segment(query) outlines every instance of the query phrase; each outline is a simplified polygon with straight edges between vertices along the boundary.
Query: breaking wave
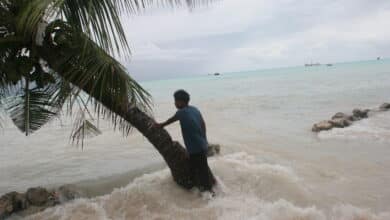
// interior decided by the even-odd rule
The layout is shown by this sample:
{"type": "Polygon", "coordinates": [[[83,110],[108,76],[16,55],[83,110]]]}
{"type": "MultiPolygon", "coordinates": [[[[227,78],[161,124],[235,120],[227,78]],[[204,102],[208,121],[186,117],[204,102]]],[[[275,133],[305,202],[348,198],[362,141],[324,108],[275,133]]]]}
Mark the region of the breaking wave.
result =
{"type": "Polygon", "coordinates": [[[70,203],[48,209],[43,212],[27,217],[27,219],[222,219],[227,220],[232,219],[299,220],[313,219],[374,220],[390,219],[390,213],[382,213],[376,214],[367,209],[362,209],[349,205],[336,205],[328,209],[319,207],[314,205],[313,195],[300,177],[289,167],[276,164],[271,164],[246,153],[236,153],[228,155],[221,156],[210,159],[210,165],[217,177],[219,183],[216,189],[216,197],[212,198],[207,193],[201,194],[195,190],[189,192],[180,188],[173,181],[167,168],[163,170],[141,176],[130,183],[125,187],[116,189],[110,194],[90,199],[79,199],[70,203]]]}

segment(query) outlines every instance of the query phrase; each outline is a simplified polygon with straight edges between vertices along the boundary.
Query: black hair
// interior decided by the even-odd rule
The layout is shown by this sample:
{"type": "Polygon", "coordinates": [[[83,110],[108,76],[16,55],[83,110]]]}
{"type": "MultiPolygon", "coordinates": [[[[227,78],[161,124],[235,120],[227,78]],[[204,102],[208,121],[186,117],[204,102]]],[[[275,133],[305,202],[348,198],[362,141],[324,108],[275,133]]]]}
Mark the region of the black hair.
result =
{"type": "Polygon", "coordinates": [[[178,90],[174,93],[174,96],[175,100],[182,101],[186,102],[188,105],[189,99],[190,101],[190,97],[189,93],[182,89],[178,90]]]}

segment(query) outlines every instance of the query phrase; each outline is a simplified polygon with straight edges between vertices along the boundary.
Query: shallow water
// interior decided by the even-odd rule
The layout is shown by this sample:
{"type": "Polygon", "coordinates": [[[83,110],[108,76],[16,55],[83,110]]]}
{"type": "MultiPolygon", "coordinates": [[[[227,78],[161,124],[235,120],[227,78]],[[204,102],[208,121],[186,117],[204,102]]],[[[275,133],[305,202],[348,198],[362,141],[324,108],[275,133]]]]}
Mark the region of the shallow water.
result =
{"type": "Polygon", "coordinates": [[[81,199],[69,204],[51,209],[31,217],[28,219],[159,219],[333,219],[388,219],[390,215],[385,213],[374,214],[368,210],[361,209],[348,205],[334,203],[329,210],[311,205],[319,199],[313,193],[309,186],[289,167],[269,163],[246,153],[235,153],[225,156],[211,159],[211,167],[218,175],[220,186],[216,188],[217,196],[211,200],[195,191],[190,193],[177,187],[170,177],[168,170],[164,170],[140,177],[124,188],[117,189],[109,195],[87,200],[81,199]]]}
{"type": "MultiPolygon", "coordinates": [[[[390,219],[390,177],[388,173],[390,169],[390,112],[373,114],[370,118],[354,123],[351,127],[313,134],[310,130],[313,123],[330,118],[336,111],[350,112],[354,108],[375,108],[385,101],[390,102],[390,61],[377,61],[337,64],[332,67],[299,67],[227,74],[217,77],[209,76],[148,82],[142,83],[153,95],[155,103],[155,115],[158,121],[164,120],[175,112],[171,95],[176,89],[185,88],[192,94],[192,104],[200,108],[207,122],[209,141],[222,144],[222,155],[211,160],[211,166],[220,183],[216,198],[209,200],[194,192],[189,193],[176,186],[172,181],[167,170],[160,170],[162,160],[149,143],[137,133],[125,138],[118,132],[114,132],[108,123],[99,122],[104,134],[87,140],[83,150],[69,144],[70,124],[66,122],[55,121],[27,139],[8,123],[1,136],[0,165],[0,194],[13,190],[24,190],[29,186],[43,185],[48,186],[74,182],[89,192],[90,199],[83,199],[51,209],[30,218],[33,219],[69,219],[207,219],[390,219]],[[134,176],[143,172],[151,173],[132,180],[134,176]],[[110,193],[113,187],[121,187],[114,190],[110,193]]],[[[179,125],[175,124],[167,128],[174,138],[181,141],[179,125]]]]}

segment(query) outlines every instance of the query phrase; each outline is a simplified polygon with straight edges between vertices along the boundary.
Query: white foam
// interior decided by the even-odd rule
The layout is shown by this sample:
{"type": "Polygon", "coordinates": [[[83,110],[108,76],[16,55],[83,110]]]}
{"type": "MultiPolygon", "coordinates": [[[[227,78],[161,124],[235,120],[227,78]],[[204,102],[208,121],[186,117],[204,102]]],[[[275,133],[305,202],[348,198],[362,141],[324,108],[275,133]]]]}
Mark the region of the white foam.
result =
{"type": "Polygon", "coordinates": [[[381,220],[390,218],[390,213],[375,214],[367,210],[359,209],[350,205],[335,206],[329,211],[320,209],[311,203],[310,194],[296,173],[289,167],[264,163],[245,153],[237,153],[211,159],[210,164],[220,183],[216,190],[217,197],[204,199],[196,190],[189,192],[178,187],[173,181],[167,169],[150,174],[146,174],[136,179],[125,187],[114,190],[111,194],[91,199],[80,199],[67,204],[49,209],[41,213],[28,217],[28,219],[225,219],[256,219],[273,220],[314,219],[319,220],[330,219],[357,220],[364,219],[381,220]]]}

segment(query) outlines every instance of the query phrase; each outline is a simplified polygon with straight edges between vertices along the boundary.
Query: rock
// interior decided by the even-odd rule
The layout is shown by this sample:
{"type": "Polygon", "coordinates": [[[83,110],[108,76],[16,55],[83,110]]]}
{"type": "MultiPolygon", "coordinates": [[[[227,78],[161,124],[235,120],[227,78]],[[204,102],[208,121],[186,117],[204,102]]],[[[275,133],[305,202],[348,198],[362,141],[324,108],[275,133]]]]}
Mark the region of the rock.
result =
{"type": "Polygon", "coordinates": [[[207,152],[207,156],[210,157],[220,153],[220,145],[218,144],[209,144],[207,152]]]}
{"type": "Polygon", "coordinates": [[[55,191],[55,193],[58,198],[59,202],[65,202],[79,198],[83,196],[82,192],[75,187],[76,186],[68,184],[60,187],[55,191]]]}
{"type": "Polygon", "coordinates": [[[17,214],[25,215],[29,215],[43,210],[49,207],[57,205],[61,202],[65,202],[82,196],[82,193],[73,186],[71,185],[64,185],[53,191],[48,191],[47,189],[40,187],[32,188],[28,189],[26,193],[11,192],[4,195],[0,197],[0,220],[6,218],[16,212],[20,212],[17,214]]]}
{"type": "Polygon", "coordinates": [[[325,130],[329,130],[333,128],[333,125],[329,122],[331,121],[322,121],[313,125],[312,130],[314,132],[319,132],[325,130]]]}
{"type": "Polygon", "coordinates": [[[352,115],[352,117],[351,115],[349,120],[353,122],[354,121],[358,121],[362,119],[363,118],[357,117],[352,115]]]}
{"type": "Polygon", "coordinates": [[[368,117],[368,112],[371,110],[367,109],[365,110],[358,109],[354,109],[353,112],[353,116],[359,119],[366,118],[368,117]]]}
{"type": "Polygon", "coordinates": [[[332,118],[333,119],[341,118],[345,118],[349,116],[348,115],[344,113],[340,112],[336,113],[332,118]]]}
{"type": "Polygon", "coordinates": [[[28,203],[24,194],[16,192],[10,192],[0,197],[0,219],[6,218],[8,216],[15,212],[23,210],[27,208],[28,207],[28,203]]]}
{"type": "Polygon", "coordinates": [[[383,103],[380,107],[379,109],[382,111],[385,111],[390,110],[390,103],[383,103]]]}
{"type": "Polygon", "coordinates": [[[329,121],[329,123],[333,125],[331,126],[338,128],[342,128],[350,126],[352,123],[348,119],[344,118],[336,118],[329,121]]]}
{"type": "Polygon", "coordinates": [[[50,199],[51,195],[45,188],[39,187],[35,187],[37,188],[32,188],[28,189],[26,193],[26,197],[30,204],[37,206],[41,206],[48,202],[50,199]]]}
{"type": "Polygon", "coordinates": [[[333,119],[341,119],[339,118],[345,119],[350,121],[354,121],[357,119],[352,115],[350,115],[340,112],[336,113],[332,118],[333,119]]]}
{"type": "Polygon", "coordinates": [[[14,208],[13,207],[13,197],[14,196],[8,195],[12,193],[10,193],[3,195],[0,199],[0,219],[2,219],[8,216],[12,213],[14,208]]]}

